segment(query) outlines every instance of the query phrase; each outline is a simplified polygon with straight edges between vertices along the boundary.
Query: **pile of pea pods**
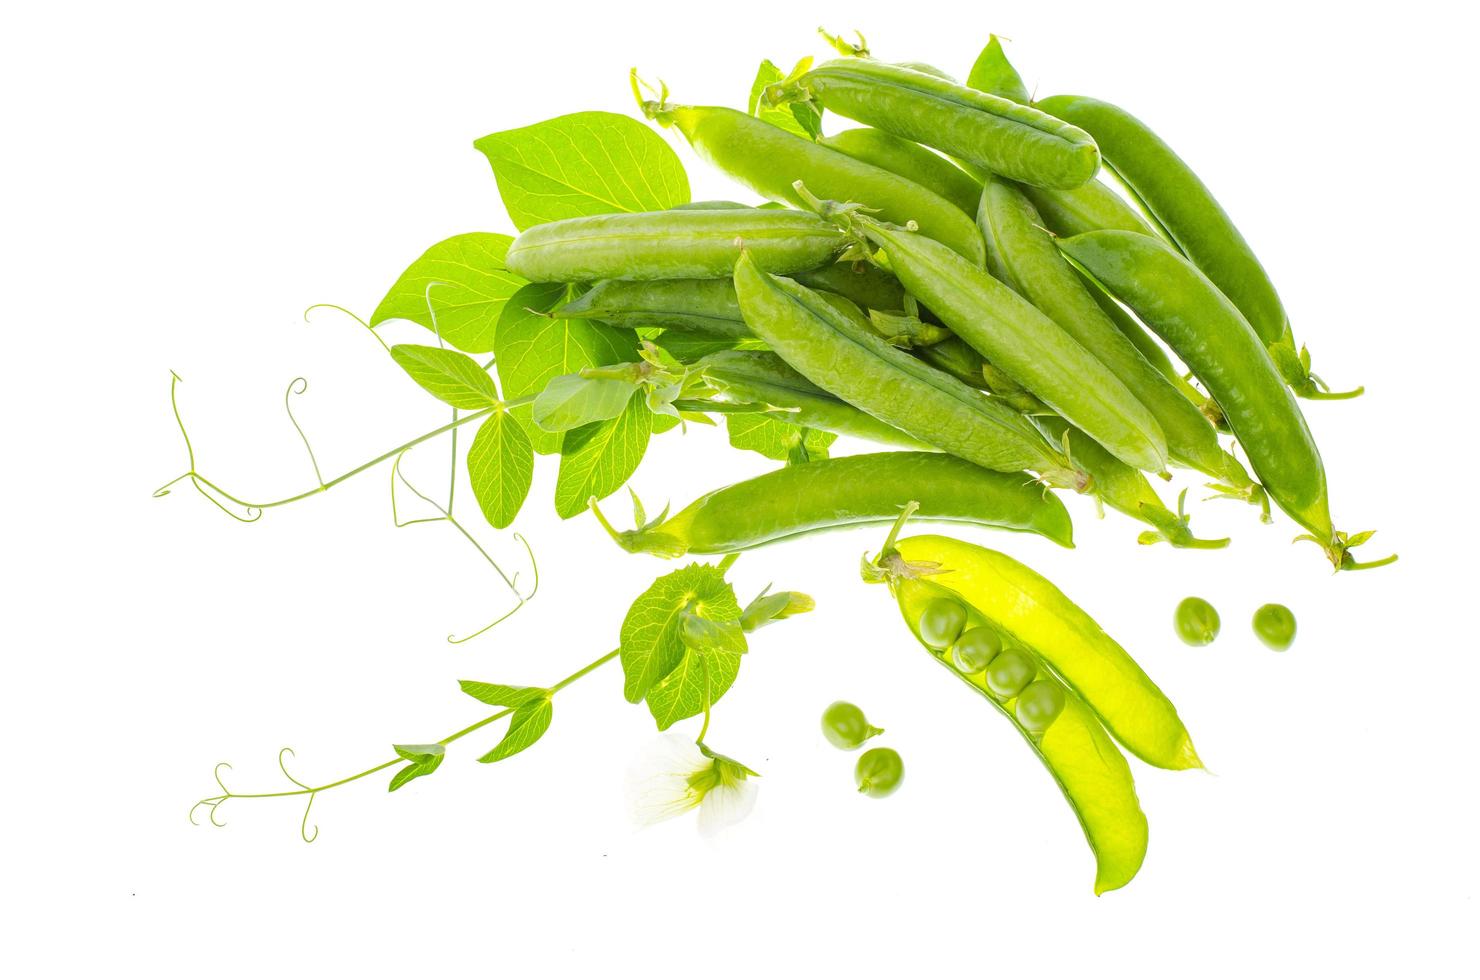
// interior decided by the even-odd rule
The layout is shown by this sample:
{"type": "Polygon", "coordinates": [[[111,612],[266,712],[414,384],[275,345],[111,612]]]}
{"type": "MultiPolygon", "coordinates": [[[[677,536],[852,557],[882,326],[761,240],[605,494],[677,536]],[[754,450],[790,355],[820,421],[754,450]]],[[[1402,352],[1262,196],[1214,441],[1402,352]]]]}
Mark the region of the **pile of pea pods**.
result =
{"type": "Polygon", "coordinates": [[[760,92],[760,109],[830,113],[862,125],[831,135],[795,131],[757,113],[638,97],[647,118],[678,131],[700,157],[770,203],[756,207],[714,200],[662,211],[578,217],[530,227],[507,249],[507,269],[531,281],[580,284],[572,299],[552,314],[625,326],[702,374],[714,400],[800,426],[877,442],[881,452],[801,462],[716,491],[628,532],[606,527],[627,550],[661,555],[728,554],[830,527],[897,521],[883,549],[863,566],[865,579],[889,585],[912,636],[942,665],[1002,712],[1049,769],[1078,817],[1097,859],[1096,892],[1124,886],[1145,858],[1147,826],[1122,747],[1154,768],[1201,769],[1191,738],[1171,702],[1121,646],[1051,583],[1006,555],[937,534],[898,538],[909,517],[1027,532],[1072,547],[1071,521],[1055,490],[1085,494],[1145,525],[1140,541],[1211,550],[1229,542],[1195,537],[1181,501],[1168,507],[1152,482],[1179,466],[1207,476],[1215,495],[1249,504],[1252,518],[1269,522],[1272,504],[1296,523],[1340,571],[1377,567],[1396,558],[1359,562],[1351,550],[1372,535],[1338,531],[1331,518],[1324,466],[1298,399],[1339,399],[1310,368],[1267,272],[1207,187],[1162,139],[1124,109],[1083,95],[1032,99],[994,36],[962,84],[930,65],[886,63],[832,38],[843,58],[797,69],[760,92]]]}

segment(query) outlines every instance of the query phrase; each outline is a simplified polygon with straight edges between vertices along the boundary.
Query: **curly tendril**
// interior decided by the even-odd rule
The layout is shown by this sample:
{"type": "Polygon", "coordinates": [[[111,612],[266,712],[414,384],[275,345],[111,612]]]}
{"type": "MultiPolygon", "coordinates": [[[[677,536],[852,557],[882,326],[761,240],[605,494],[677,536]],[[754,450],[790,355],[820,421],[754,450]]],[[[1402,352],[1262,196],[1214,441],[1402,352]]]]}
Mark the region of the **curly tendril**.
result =
{"type": "Polygon", "coordinates": [[[293,395],[304,395],[308,388],[307,378],[301,376],[291,381],[285,392],[284,399],[285,411],[304,444],[319,485],[323,487],[324,481],[311,444],[302,427],[293,414],[291,400],[293,395]]]}
{"type": "Polygon", "coordinates": [[[308,307],[303,314],[303,318],[306,323],[311,322],[309,314],[318,309],[330,309],[341,313],[349,317],[371,334],[388,354],[390,351],[390,347],[372,325],[347,308],[336,304],[320,303],[308,307]]]}

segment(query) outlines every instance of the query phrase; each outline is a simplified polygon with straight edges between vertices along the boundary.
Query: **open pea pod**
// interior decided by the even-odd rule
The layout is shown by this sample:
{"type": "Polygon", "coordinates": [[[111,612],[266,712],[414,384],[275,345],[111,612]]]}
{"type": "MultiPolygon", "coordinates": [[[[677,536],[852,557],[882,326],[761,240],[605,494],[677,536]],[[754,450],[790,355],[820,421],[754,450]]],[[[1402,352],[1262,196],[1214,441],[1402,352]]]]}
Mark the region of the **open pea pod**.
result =
{"type": "MultiPolygon", "coordinates": [[[[1120,888],[1132,880],[1144,861],[1148,839],[1148,823],[1138,801],[1129,765],[1094,713],[1073,691],[1064,691],[1061,711],[1042,732],[1030,731],[1018,718],[1016,698],[1002,698],[989,687],[985,673],[967,674],[946,653],[932,649],[920,633],[921,616],[933,600],[949,597],[969,606],[966,598],[928,578],[898,575],[888,579],[907,625],[934,658],[999,710],[1030,745],[1059,786],[1080,823],[1096,861],[1095,894],[1120,888]]],[[[1041,666],[1033,683],[1054,683],[1041,666]]],[[[982,617],[974,609],[965,625],[977,626],[982,617]]]]}
{"type": "Polygon", "coordinates": [[[892,561],[899,575],[927,577],[932,585],[956,592],[968,606],[1033,652],[1037,653],[1094,711],[1120,743],[1148,764],[1171,770],[1202,768],[1193,743],[1173,704],[1126,651],[1087,614],[1045,578],[1005,554],[944,536],[920,535],[896,542],[892,561]]]}

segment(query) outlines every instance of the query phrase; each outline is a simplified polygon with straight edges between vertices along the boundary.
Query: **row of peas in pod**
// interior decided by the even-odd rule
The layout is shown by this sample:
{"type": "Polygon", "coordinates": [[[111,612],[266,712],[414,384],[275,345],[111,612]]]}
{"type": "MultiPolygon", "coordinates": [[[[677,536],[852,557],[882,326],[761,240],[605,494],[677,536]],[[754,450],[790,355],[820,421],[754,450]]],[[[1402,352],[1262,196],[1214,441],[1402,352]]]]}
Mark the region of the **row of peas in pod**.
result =
{"type": "MultiPolygon", "coordinates": [[[[1273,501],[1340,570],[1370,567],[1392,560],[1358,561],[1351,550],[1372,534],[1339,532],[1331,518],[1324,465],[1297,399],[1340,399],[1313,373],[1263,265],[1204,184],[1150,127],[1117,106],[1079,95],[1033,99],[994,37],[962,82],[927,64],[880,62],[861,45],[834,44],[846,56],[814,66],[810,61],[757,92],[751,111],[678,104],[632,80],[645,116],[678,132],[700,157],[770,203],[757,207],[711,200],[659,212],[604,214],[550,222],[526,230],[507,251],[507,269],[535,282],[568,283],[578,294],[552,314],[629,326],[707,383],[706,397],[808,428],[859,436],[895,449],[941,451],[981,468],[1089,496],[1147,526],[1139,540],[1214,549],[1229,541],[1194,536],[1181,498],[1171,507],[1150,482],[1176,466],[1204,475],[1215,495],[1252,504],[1266,521],[1273,501]],[[824,112],[865,125],[823,137],[824,112]]],[[[685,547],[662,533],[622,539],[633,550],[685,547]]],[[[862,505],[837,523],[889,519],[862,505]]],[[[936,508],[928,493],[920,492],[923,517],[936,508]]]]}

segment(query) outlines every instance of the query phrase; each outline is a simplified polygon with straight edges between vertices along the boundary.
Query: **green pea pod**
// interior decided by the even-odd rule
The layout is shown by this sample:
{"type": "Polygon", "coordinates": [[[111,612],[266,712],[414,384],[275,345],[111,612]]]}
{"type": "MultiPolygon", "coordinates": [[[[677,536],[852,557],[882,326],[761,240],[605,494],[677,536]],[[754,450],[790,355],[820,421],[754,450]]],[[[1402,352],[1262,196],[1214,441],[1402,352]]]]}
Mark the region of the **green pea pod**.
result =
{"type": "Polygon", "coordinates": [[[1074,188],[1093,178],[1099,167],[1099,154],[1093,139],[1083,131],[1035,109],[907,68],[866,59],[831,60],[796,78],[767,87],[765,97],[772,106],[803,100],[908,140],[930,146],[1001,175],[1040,186],[1074,188]]]}
{"type": "Polygon", "coordinates": [[[559,318],[597,319],[618,327],[659,327],[686,331],[719,338],[749,337],[750,333],[741,316],[731,280],[726,279],[669,279],[642,281],[603,280],[580,296],[553,311],[552,316],[559,318]]]}
{"type": "Polygon", "coordinates": [[[868,262],[845,260],[824,265],[818,268],[795,274],[792,278],[811,289],[833,293],[847,298],[866,310],[896,311],[905,309],[905,293],[901,284],[892,274],[868,262]]]}
{"type": "Polygon", "coordinates": [[[917,626],[926,604],[943,597],[963,599],[930,579],[901,574],[888,579],[906,623],[930,655],[999,710],[1026,741],[1055,780],[1080,823],[1096,861],[1095,894],[1099,894],[1128,885],[1143,864],[1148,840],[1148,825],[1138,799],[1129,765],[1093,711],[1071,690],[1066,692],[1062,712],[1041,735],[1028,731],[1016,717],[1013,703],[1000,700],[988,687],[982,675],[965,675],[945,653],[933,650],[921,638],[917,626]]]}
{"type": "Polygon", "coordinates": [[[874,165],[796,135],[753,116],[726,107],[670,105],[660,102],[643,102],[644,113],[662,125],[677,127],[700,157],[746,186],[772,200],[794,204],[802,203],[792,185],[799,179],[815,190],[869,206],[889,220],[915,221],[921,229],[979,266],[984,259],[980,237],[958,208],[934,191],[874,165]]]}
{"type": "Polygon", "coordinates": [[[719,351],[705,357],[699,364],[705,380],[736,403],[765,407],[767,416],[792,424],[837,433],[903,449],[928,450],[933,447],[835,397],[812,383],[788,365],[775,353],[767,351],[719,351]]]}
{"type": "Polygon", "coordinates": [[[1007,99],[1019,104],[1030,104],[1031,96],[1021,77],[1007,58],[999,37],[993,34],[973,65],[966,82],[968,87],[1007,99]]]}
{"type": "Polygon", "coordinates": [[[1349,536],[1334,529],[1330,516],[1325,472],[1317,446],[1299,407],[1255,331],[1231,301],[1202,272],[1163,241],[1123,231],[1097,231],[1057,241],[1060,249],[1080,268],[1134,312],[1174,350],[1213,395],[1269,496],[1321,546],[1338,569],[1354,569],[1386,564],[1397,556],[1368,564],[1357,562],[1348,550],[1371,536],[1365,533],[1349,536]]]}
{"type": "Polygon", "coordinates": [[[1042,227],[1039,213],[1016,186],[995,178],[987,182],[977,217],[988,246],[988,267],[991,273],[1037,307],[1104,364],[1151,413],[1164,434],[1171,459],[1218,479],[1225,486],[1245,492],[1253,503],[1261,503],[1263,496],[1239,462],[1221,448],[1214,426],[1166,377],[1155,369],[1107,316],[1096,299],[1042,227]]]}
{"type": "Polygon", "coordinates": [[[971,386],[988,392],[1024,415],[1031,416],[1052,413],[1044,404],[992,365],[976,351],[959,338],[952,336],[942,342],[918,349],[914,352],[922,360],[971,386]]]}
{"type": "Polygon", "coordinates": [[[728,554],[824,530],[895,522],[905,502],[919,498],[918,518],[1039,534],[1065,547],[1073,547],[1071,521],[1062,503],[1025,473],[1006,474],[992,471],[939,452],[887,452],[818,460],[782,468],[704,495],[676,514],[631,531],[608,530],[625,550],[673,558],[688,554],[728,554]]]}
{"type": "Polygon", "coordinates": [[[1067,446],[1071,460],[1091,476],[1095,496],[1103,503],[1128,516],[1151,526],[1154,530],[1142,532],[1138,540],[1143,544],[1152,544],[1164,541],[1177,548],[1202,549],[1220,549],[1230,544],[1229,539],[1201,539],[1192,534],[1184,509],[1185,489],[1175,513],[1167,507],[1144,474],[1117,459],[1087,436],[1054,416],[1037,416],[1034,421],[1050,439],[1067,446]]]}
{"type": "Polygon", "coordinates": [[[1174,151],[1143,122],[1117,106],[1088,97],[1061,95],[1038,101],[1038,107],[1091,133],[1105,155],[1107,164],[1186,257],[1234,303],[1269,351],[1285,380],[1303,398],[1345,398],[1360,394],[1362,389],[1339,393],[1329,392],[1319,378],[1309,373],[1308,355],[1297,350],[1289,320],[1274,285],[1250,246],[1204,183],[1174,151]]]}
{"type": "Polygon", "coordinates": [[[910,180],[939,194],[969,215],[974,214],[981,191],[980,182],[947,159],[918,144],[876,129],[856,128],[819,139],[821,144],[910,180]]]}
{"type": "Polygon", "coordinates": [[[925,237],[857,215],[847,216],[868,240],[884,250],[891,268],[912,295],[994,365],[1131,466],[1159,473],[1167,469],[1168,455],[1166,439],[1152,414],[1105,365],[1056,323],[1013,290],[925,237]]]}
{"type": "Polygon", "coordinates": [[[508,271],[534,282],[708,278],[729,278],[740,250],[736,240],[742,241],[760,266],[779,275],[814,269],[833,259],[848,244],[835,226],[809,213],[792,210],[719,209],[610,214],[561,220],[531,227],[511,243],[504,262],[508,271]]]}
{"type": "Polygon", "coordinates": [[[863,411],[949,453],[989,469],[1005,472],[1031,469],[1052,485],[1083,489],[1088,481],[1018,413],[887,343],[868,330],[857,325],[814,292],[794,282],[766,274],[746,252],[735,267],[735,285],[741,308],[750,329],[807,379],[863,411]]]}

